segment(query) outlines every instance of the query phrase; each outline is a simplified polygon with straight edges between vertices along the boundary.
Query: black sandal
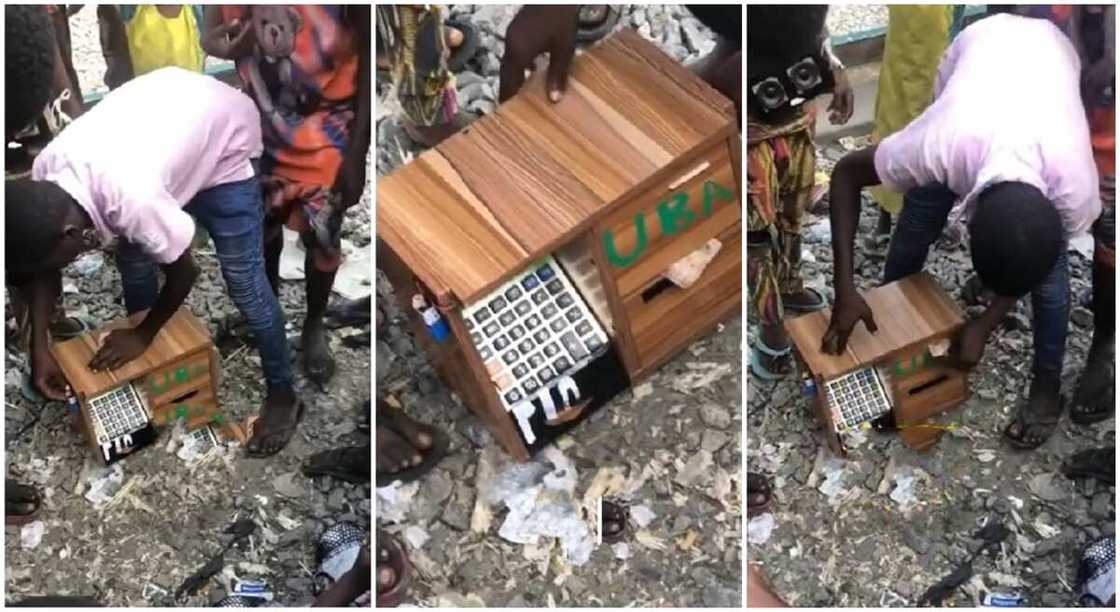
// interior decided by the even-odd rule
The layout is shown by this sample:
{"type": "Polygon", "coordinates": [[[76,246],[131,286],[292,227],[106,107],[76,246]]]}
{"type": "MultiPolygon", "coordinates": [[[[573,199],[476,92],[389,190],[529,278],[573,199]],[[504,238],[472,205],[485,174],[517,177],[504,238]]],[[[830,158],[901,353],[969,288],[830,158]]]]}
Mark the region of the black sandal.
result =
{"type": "MultiPolygon", "coordinates": [[[[278,453],[285,448],[290,442],[301,421],[305,406],[303,401],[297,398],[296,415],[294,420],[289,424],[267,434],[264,440],[270,440],[278,436],[283,436],[284,443],[271,452],[266,452],[261,450],[253,451],[249,447],[256,434],[256,427],[263,421],[264,417],[259,417],[253,424],[253,431],[250,435],[249,439],[246,443],[246,453],[249,457],[256,458],[265,458],[270,457],[278,453]]],[[[258,449],[263,446],[263,442],[258,445],[258,449]]]]}
{"type": "Polygon", "coordinates": [[[747,476],[747,510],[748,518],[768,512],[772,499],[770,486],[766,477],[761,474],[748,471],[747,476]],[[755,496],[761,496],[763,500],[752,504],[750,500],[755,496]]]}
{"type": "Polygon", "coordinates": [[[1062,414],[1065,410],[1065,399],[1063,395],[1059,400],[1059,409],[1055,414],[1035,417],[1028,421],[1026,404],[1020,411],[1018,415],[1003,429],[1003,435],[1011,445],[1020,450],[1032,450],[1036,449],[1046,442],[1058,428],[1062,414]],[[1026,440],[1026,434],[1029,430],[1040,427],[1049,427],[1047,431],[1036,443],[1026,440]],[[1020,429],[1019,434],[1012,434],[1011,429],[1018,424],[1020,429]]]}
{"type": "Polygon", "coordinates": [[[1072,479],[1085,479],[1094,478],[1110,486],[1115,484],[1115,446],[1102,448],[1088,449],[1077,453],[1070,458],[1063,467],[1063,474],[1072,479]]]}
{"type": "MultiPolygon", "coordinates": [[[[449,444],[449,438],[445,433],[433,427],[428,427],[428,432],[432,437],[432,445],[427,449],[415,449],[422,453],[422,462],[418,465],[391,473],[378,471],[375,485],[379,488],[391,485],[394,481],[400,481],[404,484],[417,480],[434,468],[447,455],[449,444]]],[[[391,409],[382,411],[387,414],[379,414],[377,419],[382,419],[382,424],[378,427],[385,427],[411,444],[411,440],[398,430],[397,423],[397,410],[391,409]]]]}
{"type": "Polygon", "coordinates": [[[621,19],[621,7],[614,5],[584,5],[579,10],[577,35],[577,43],[588,43],[597,41],[609,34],[621,19]]]}
{"type": "Polygon", "coordinates": [[[362,447],[347,447],[329,450],[317,453],[308,458],[302,469],[303,474],[308,477],[329,476],[354,484],[368,483],[370,479],[369,469],[371,448],[368,444],[362,447]]]}
{"type": "Polygon", "coordinates": [[[10,479],[6,479],[6,525],[20,526],[32,522],[36,517],[41,506],[42,500],[38,490],[31,486],[22,484],[10,479]]]}
{"type": "Polygon", "coordinates": [[[614,543],[623,539],[628,532],[629,524],[629,508],[620,504],[602,499],[601,504],[602,517],[600,517],[601,523],[602,541],[606,543],[614,543]]]}

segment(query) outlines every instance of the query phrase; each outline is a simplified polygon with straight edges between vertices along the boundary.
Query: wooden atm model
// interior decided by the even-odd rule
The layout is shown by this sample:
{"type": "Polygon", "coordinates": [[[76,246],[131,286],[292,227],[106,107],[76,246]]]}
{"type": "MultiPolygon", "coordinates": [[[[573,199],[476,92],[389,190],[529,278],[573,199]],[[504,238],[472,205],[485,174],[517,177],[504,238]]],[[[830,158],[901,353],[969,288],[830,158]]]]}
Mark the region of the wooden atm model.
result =
{"type": "Polygon", "coordinates": [[[185,418],[188,430],[222,420],[217,405],[220,360],[207,328],[183,307],[162,328],[144,354],[114,371],[94,372],[88,369],[89,363],[98,350],[102,336],[114,329],[135,325],[143,319],[145,311],[109,324],[103,328],[53,345],[51,350],[79,403],[81,420],[87,441],[103,462],[111,463],[154,440],[157,426],[185,418]]]}
{"type": "Polygon", "coordinates": [[[740,140],[733,104],[635,32],[623,30],[574,58],[564,98],[555,104],[547,99],[542,70],[501,107],[377,182],[378,265],[387,276],[429,360],[512,456],[524,459],[738,310],[741,299],[740,140]]]}
{"type": "Polygon", "coordinates": [[[926,450],[936,442],[943,431],[926,423],[929,418],[956,406],[968,398],[967,374],[936,358],[944,353],[952,337],[965,323],[959,308],[928,274],[923,272],[868,291],[863,296],[873,313],[879,332],[873,335],[861,324],[857,324],[842,355],[836,356],[821,352],[821,343],[830,321],[831,310],[827,309],[786,321],[786,328],[792,340],[803,390],[809,395],[823,427],[827,443],[839,455],[845,454],[844,438],[846,433],[871,422],[898,430],[905,443],[918,450],[926,450]]]}

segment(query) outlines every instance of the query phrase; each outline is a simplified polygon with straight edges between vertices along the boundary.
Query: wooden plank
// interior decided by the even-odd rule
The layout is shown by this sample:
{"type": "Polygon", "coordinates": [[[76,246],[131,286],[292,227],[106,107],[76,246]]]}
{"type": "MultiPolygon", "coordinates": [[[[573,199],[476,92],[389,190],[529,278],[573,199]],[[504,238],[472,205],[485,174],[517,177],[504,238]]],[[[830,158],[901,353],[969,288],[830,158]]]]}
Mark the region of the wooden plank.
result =
{"type": "Polygon", "coordinates": [[[964,321],[962,311],[926,272],[921,272],[911,276],[866,292],[863,297],[871,309],[879,329],[877,334],[871,334],[862,323],[857,324],[850,337],[844,354],[839,356],[828,355],[820,351],[821,341],[828,326],[831,315],[831,308],[787,321],[786,328],[812,373],[829,380],[865,366],[876,364],[896,354],[949,337],[964,321]]]}
{"type": "Polygon", "coordinates": [[[206,349],[211,343],[209,330],[184,307],[179,309],[158,333],[146,351],[138,358],[113,371],[95,372],[89,370],[88,365],[99,348],[99,337],[109,330],[137,325],[144,317],[147,311],[138,313],[129,318],[115,321],[99,329],[69,340],[53,344],[51,350],[70,385],[81,399],[97,395],[127,382],[141,378],[179,359],[183,356],[206,349]]]}
{"type": "Polygon", "coordinates": [[[727,138],[736,128],[727,100],[636,33],[619,33],[573,60],[566,96],[557,104],[546,99],[543,72],[534,76],[513,99],[378,182],[378,234],[443,302],[469,302],[521,270],[525,264],[583,233],[613,206],[662,177],[686,158],[727,138]]]}

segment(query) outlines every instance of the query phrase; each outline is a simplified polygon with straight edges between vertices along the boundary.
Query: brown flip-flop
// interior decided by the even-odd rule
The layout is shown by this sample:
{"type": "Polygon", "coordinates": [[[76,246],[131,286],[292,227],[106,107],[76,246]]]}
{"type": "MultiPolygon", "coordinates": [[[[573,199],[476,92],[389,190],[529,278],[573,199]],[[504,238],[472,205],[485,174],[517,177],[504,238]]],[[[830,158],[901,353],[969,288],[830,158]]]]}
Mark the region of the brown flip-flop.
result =
{"type": "Polygon", "coordinates": [[[378,554],[375,566],[379,567],[388,566],[394,573],[396,580],[392,586],[383,591],[378,590],[376,604],[377,608],[398,606],[403,600],[411,580],[411,567],[405,547],[395,537],[380,529],[377,532],[377,544],[378,554]]]}

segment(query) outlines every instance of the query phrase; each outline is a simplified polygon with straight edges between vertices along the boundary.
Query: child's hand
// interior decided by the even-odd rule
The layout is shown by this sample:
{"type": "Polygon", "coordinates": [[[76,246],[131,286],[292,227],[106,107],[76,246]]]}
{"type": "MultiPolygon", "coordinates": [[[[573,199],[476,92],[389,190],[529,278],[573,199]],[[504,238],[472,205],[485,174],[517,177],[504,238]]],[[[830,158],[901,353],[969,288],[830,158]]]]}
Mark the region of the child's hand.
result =
{"type": "Polygon", "coordinates": [[[63,374],[56,361],[49,351],[34,351],[32,357],[32,378],[36,389],[48,399],[60,401],[65,399],[66,382],[63,374]]]}
{"type": "Polygon", "coordinates": [[[988,329],[976,321],[972,321],[965,325],[953,340],[950,350],[950,355],[958,369],[968,370],[976,366],[982,358],[988,335],[988,329]]]}
{"type": "Polygon", "coordinates": [[[857,323],[863,320],[869,332],[874,333],[878,331],[871,309],[863,298],[857,292],[838,292],[833,309],[829,326],[822,340],[822,351],[827,354],[840,355],[846,348],[848,340],[857,323]]]}
{"type": "Polygon", "coordinates": [[[503,102],[517,93],[525,79],[525,71],[533,66],[537,57],[543,53],[549,53],[549,62],[546,81],[549,99],[554,102],[558,101],[565,91],[570,63],[575,52],[579,7],[556,5],[544,6],[524,5],[506,29],[505,50],[501,63],[499,100],[503,102]]]}
{"type": "Polygon", "coordinates": [[[251,22],[234,19],[210,30],[204,38],[203,47],[207,54],[223,59],[234,60],[250,54],[255,43],[251,22]]]}
{"type": "Polygon", "coordinates": [[[108,334],[97,353],[88,365],[92,371],[115,370],[142,355],[150,344],[151,338],[135,328],[115,330],[108,334]]]}
{"type": "Polygon", "coordinates": [[[834,125],[843,125],[849,121],[854,111],[854,94],[844,69],[834,70],[835,85],[833,91],[833,96],[829,108],[829,114],[830,122],[834,125]]]}

